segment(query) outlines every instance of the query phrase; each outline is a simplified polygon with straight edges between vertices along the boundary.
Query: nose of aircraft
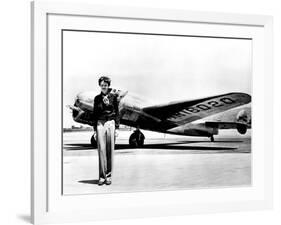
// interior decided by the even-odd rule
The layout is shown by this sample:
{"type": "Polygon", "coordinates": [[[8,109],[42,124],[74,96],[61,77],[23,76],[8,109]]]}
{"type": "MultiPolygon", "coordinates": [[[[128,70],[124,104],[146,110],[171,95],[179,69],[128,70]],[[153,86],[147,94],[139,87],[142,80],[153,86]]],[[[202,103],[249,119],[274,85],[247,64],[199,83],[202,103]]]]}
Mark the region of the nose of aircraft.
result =
{"type": "Polygon", "coordinates": [[[97,92],[92,91],[89,91],[85,92],[81,92],[77,94],[76,99],[77,100],[84,102],[93,103],[94,99],[94,98],[97,94],[97,92]]]}
{"type": "Polygon", "coordinates": [[[76,99],[74,105],[78,107],[83,110],[87,110],[92,111],[93,107],[93,105],[94,99],[97,93],[95,92],[90,91],[88,92],[82,92],[78,94],[77,93],[76,99]]]}

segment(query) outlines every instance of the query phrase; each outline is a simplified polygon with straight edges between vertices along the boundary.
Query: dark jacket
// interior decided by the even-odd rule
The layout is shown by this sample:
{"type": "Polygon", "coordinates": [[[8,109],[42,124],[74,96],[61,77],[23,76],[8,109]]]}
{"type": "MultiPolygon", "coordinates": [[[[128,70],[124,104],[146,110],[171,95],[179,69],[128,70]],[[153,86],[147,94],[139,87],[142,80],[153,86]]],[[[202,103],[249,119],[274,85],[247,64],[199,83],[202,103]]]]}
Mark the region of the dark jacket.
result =
{"type": "Polygon", "coordinates": [[[118,103],[117,94],[111,92],[111,90],[110,88],[107,95],[106,93],[106,95],[101,92],[100,94],[96,96],[94,100],[93,115],[93,126],[96,131],[96,129],[98,120],[103,120],[105,121],[110,120],[114,120],[115,122],[115,128],[119,128],[120,121],[119,114],[119,110],[118,103]],[[109,104],[108,105],[103,101],[104,97],[107,97],[108,99],[109,104]]]}

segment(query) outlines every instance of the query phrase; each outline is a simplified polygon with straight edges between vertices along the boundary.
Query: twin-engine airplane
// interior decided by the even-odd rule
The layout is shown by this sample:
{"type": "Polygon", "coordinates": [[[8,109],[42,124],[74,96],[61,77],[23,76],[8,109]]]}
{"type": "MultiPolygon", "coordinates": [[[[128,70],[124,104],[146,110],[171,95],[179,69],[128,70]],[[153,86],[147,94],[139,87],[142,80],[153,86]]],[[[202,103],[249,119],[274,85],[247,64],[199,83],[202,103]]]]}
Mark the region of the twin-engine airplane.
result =
{"type": "MultiPolygon", "coordinates": [[[[147,130],[165,133],[190,136],[200,136],[209,137],[212,142],[214,141],[214,135],[217,135],[219,129],[236,129],[241,134],[245,134],[248,128],[251,128],[251,107],[244,105],[251,102],[251,96],[244,93],[230,93],[209,97],[191,100],[179,101],[170,102],[166,104],[154,105],[147,105],[146,101],[126,91],[111,89],[118,97],[119,102],[120,124],[147,130]]],[[[72,117],[76,122],[93,126],[93,106],[94,98],[97,93],[91,92],[82,92],[77,95],[74,106],[68,106],[72,111],[72,117]]],[[[96,147],[96,142],[93,136],[90,143],[96,147]]],[[[133,145],[140,147],[144,144],[141,141],[133,145]]]]}

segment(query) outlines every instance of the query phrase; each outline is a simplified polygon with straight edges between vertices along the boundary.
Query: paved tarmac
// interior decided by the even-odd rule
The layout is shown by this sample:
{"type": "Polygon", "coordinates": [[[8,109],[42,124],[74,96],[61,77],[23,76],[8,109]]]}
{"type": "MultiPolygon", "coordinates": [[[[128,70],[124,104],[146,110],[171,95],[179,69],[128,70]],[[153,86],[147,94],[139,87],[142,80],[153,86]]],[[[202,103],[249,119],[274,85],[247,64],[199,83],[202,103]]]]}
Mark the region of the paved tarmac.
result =
{"type": "Polygon", "coordinates": [[[111,185],[98,186],[98,159],[97,150],[92,148],[89,142],[92,132],[68,132],[64,133],[63,164],[63,194],[68,195],[103,193],[130,192],[143,191],[157,191],[182,189],[232,187],[248,186],[251,185],[251,139],[249,131],[246,135],[240,135],[235,131],[223,131],[221,135],[215,136],[215,142],[210,142],[208,138],[200,137],[190,137],[171,135],[166,135],[147,131],[143,131],[146,137],[144,147],[132,149],[128,146],[129,131],[121,131],[116,143],[116,149],[114,155],[114,164],[112,181],[111,185]]]}

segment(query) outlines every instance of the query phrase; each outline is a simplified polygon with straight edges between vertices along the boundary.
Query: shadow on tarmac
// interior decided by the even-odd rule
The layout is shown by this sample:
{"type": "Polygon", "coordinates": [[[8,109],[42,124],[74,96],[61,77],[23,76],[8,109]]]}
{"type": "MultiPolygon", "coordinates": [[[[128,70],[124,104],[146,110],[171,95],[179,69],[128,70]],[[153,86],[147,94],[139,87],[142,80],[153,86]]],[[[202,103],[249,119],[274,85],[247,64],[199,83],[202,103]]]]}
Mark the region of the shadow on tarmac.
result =
{"type": "Polygon", "coordinates": [[[98,180],[96,179],[94,180],[85,180],[77,181],[80,183],[93,184],[98,184],[98,180]]]}
{"type": "MultiPolygon", "coordinates": [[[[127,144],[117,144],[115,145],[115,149],[116,151],[121,150],[134,150],[132,151],[144,149],[167,150],[187,150],[216,151],[220,151],[220,153],[226,153],[231,152],[231,153],[235,152],[240,153],[248,153],[251,151],[249,150],[238,150],[237,152],[238,147],[236,146],[232,147],[226,146],[204,146],[190,145],[192,146],[183,145],[181,144],[203,143],[210,143],[210,145],[213,145],[217,143],[241,143],[244,141],[235,141],[231,140],[229,141],[217,141],[213,142],[207,141],[181,141],[165,143],[145,144],[142,148],[138,149],[135,149],[131,147],[127,144]]],[[[67,151],[91,150],[95,149],[89,144],[80,143],[77,143],[73,144],[65,144],[63,148],[67,151]]],[[[124,152],[120,151],[120,153],[125,153],[129,151],[124,152]]]]}

